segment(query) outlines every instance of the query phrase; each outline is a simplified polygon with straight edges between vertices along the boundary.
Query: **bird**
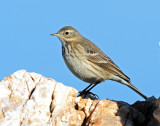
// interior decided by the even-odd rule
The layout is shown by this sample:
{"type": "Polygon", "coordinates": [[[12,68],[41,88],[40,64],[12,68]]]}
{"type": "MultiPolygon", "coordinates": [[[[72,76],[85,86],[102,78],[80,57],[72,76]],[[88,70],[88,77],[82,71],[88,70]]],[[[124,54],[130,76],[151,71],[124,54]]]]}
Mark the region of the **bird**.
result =
{"type": "Polygon", "coordinates": [[[112,80],[120,83],[127,86],[136,92],[146,100],[149,98],[146,96],[137,88],[130,82],[130,78],[122,72],[122,71],[105,53],[97,46],[92,42],[80,34],[76,29],[71,26],[66,26],[62,28],[56,33],[50,35],[58,37],[61,42],[62,46],[62,55],[65,63],[68,68],[76,77],[85,82],[89,83],[89,87],[88,85],[84,90],[80,92],[80,96],[84,94],[88,94],[90,91],[92,89],[97,85],[106,80],[112,80]]]}

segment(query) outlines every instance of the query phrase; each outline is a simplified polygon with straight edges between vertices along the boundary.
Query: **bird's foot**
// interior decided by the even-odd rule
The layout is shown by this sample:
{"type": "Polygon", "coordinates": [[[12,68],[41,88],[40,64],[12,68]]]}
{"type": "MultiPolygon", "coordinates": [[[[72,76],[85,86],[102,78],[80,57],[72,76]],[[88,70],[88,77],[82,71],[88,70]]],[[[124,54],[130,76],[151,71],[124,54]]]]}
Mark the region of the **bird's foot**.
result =
{"type": "Polygon", "coordinates": [[[78,97],[81,96],[83,98],[88,98],[95,99],[99,99],[98,95],[95,94],[91,92],[87,91],[79,91],[78,97]]]}

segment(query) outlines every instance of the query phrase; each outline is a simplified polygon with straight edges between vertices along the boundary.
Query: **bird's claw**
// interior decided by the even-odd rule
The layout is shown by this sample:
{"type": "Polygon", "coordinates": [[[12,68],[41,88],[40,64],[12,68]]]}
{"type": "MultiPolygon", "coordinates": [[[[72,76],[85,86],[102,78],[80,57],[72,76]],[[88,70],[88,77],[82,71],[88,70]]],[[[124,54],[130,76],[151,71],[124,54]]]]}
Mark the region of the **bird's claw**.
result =
{"type": "Polygon", "coordinates": [[[88,97],[87,96],[97,98],[95,99],[99,99],[99,96],[91,92],[87,91],[79,91],[78,98],[80,96],[84,98],[88,97]],[[89,95],[90,95],[91,96],[89,96],[89,95]]]}

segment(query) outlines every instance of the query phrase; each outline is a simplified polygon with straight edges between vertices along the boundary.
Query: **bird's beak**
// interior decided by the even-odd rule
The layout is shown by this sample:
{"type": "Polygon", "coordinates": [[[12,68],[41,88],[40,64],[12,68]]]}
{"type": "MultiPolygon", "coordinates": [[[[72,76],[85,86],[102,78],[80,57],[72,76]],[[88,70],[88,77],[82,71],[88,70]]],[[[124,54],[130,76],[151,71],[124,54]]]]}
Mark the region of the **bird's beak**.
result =
{"type": "Polygon", "coordinates": [[[49,35],[60,37],[61,35],[60,36],[57,32],[56,34],[51,34],[49,35]]]}

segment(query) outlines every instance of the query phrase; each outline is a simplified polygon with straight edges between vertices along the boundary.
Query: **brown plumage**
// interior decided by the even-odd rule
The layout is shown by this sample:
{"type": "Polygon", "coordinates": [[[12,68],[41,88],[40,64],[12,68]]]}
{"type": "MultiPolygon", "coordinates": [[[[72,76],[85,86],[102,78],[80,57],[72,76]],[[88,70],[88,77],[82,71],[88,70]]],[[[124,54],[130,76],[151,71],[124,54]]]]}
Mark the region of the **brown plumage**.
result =
{"type": "Polygon", "coordinates": [[[86,58],[91,62],[101,67],[105,70],[110,72],[111,73],[120,77],[129,82],[130,82],[130,78],[126,76],[114,62],[107,56],[103,53],[103,50],[102,52],[100,48],[99,48],[93,43],[87,39],[85,38],[86,41],[80,42],[79,44],[83,47],[84,47],[87,54],[86,53],[86,58]],[[88,53],[90,52],[95,52],[93,53],[88,53]],[[98,55],[95,55],[96,54],[98,55]]]}
{"type": "Polygon", "coordinates": [[[88,93],[91,89],[101,82],[105,80],[113,80],[128,86],[129,87],[133,90],[135,91],[144,98],[147,99],[147,97],[134,86],[130,83],[130,78],[126,76],[116,64],[106,55],[93,43],[86,38],[81,35],[77,30],[70,26],[66,26],[59,30],[57,34],[50,34],[56,36],[60,39],[60,40],[62,44],[62,55],[67,66],[74,75],[80,79],[86,82],[90,83],[90,85],[81,92],[80,95],[88,93]]]}

